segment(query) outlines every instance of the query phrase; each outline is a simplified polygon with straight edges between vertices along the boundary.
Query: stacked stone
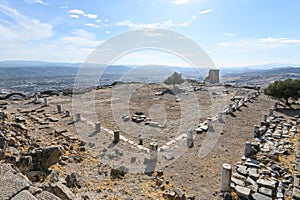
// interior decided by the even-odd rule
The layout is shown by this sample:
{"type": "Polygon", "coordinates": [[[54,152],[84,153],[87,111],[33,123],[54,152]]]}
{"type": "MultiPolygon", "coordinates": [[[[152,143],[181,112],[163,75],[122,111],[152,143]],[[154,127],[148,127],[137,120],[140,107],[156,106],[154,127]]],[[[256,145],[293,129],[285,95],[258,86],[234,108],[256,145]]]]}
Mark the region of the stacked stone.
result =
{"type": "Polygon", "coordinates": [[[241,97],[237,99],[234,97],[231,99],[234,100],[234,104],[229,104],[227,108],[226,108],[224,112],[227,114],[231,114],[235,111],[239,109],[241,107],[245,105],[245,102],[247,102],[253,99],[254,99],[259,96],[260,93],[259,92],[255,92],[255,93],[248,94],[247,97],[241,97]]]}
{"type": "MultiPolygon", "coordinates": [[[[298,144],[296,154],[296,159],[294,175],[294,183],[293,194],[293,198],[299,200],[300,198],[300,140],[298,137],[298,144]]],[[[290,130],[292,136],[296,134],[297,132],[297,128],[293,127],[290,130]]],[[[299,124],[300,122],[299,120],[299,116],[295,116],[295,117],[291,119],[297,124],[299,124]]]]}
{"type": "MultiPolygon", "coordinates": [[[[294,145],[292,140],[297,132],[297,119],[288,123],[282,116],[275,117],[273,113],[269,117],[263,116],[263,122],[261,126],[256,125],[254,128],[254,132],[255,142],[246,142],[245,147],[245,153],[241,161],[237,162],[236,172],[232,174],[230,188],[238,195],[239,199],[270,200],[274,199],[281,200],[293,197],[293,199],[300,199],[300,143],[299,145],[297,155],[296,172],[293,177],[292,173],[293,169],[285,164],[281,164],[279,161],[279,156],[284,155],[289,156],[294,150],[294,145]]],[[[225,200],[224,191],[221,191],[225,200]]]]}

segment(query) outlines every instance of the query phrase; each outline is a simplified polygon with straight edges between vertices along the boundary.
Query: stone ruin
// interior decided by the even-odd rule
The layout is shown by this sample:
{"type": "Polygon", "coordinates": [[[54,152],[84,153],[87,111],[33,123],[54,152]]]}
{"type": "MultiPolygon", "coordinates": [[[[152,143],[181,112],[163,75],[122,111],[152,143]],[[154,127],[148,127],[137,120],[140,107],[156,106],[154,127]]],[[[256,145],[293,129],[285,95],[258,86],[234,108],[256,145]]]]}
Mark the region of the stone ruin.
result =
{"type": "Polygon", "coordinates": [[[208,77],[206,77],[205,82],[213,84],[218,84],[220,82],[219,79],[219,71],[221,70],[215,69],[211,69],[210,68],[208,77]]]}
{"type": "MultiPolygon", "coordinates": [[[[224,163],[222,169],[221,192],[223,199],[248,199],[261,200],[284,199],[288,198],[293,199],[300,199],[300,179],[299,156],[300,146],[296,147],[293,140],[297,132],[297,126],[300,122],[297,115],[290,121],[281,116],[274,116],[273,109],[269,109],[268,115],[263,115],[262,118],[261,125],[255,125],[253,133],[254,137],[254,142],[247,141],[245,144],[244,155],[241,160],[237,162],[236,168],[235,172],[232,172],[231,165],[224,163]],[[280,158],[284,156],[290,157],[296,149],[298,149],[296,153],[296,164],[288,166],[286,163],[280,163],[280,158]],[[294,168],[295,166],[295,171],[293,174],[294,168]]],[[[277,105],[273,107],[277,109],[277,105]]]]}

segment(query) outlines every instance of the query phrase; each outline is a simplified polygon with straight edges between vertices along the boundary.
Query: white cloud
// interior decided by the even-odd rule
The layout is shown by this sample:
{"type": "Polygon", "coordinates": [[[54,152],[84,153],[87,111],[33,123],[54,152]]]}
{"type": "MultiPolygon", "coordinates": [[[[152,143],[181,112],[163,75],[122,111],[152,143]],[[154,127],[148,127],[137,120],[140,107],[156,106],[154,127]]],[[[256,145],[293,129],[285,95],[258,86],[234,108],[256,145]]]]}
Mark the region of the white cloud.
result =
{"type": "Polygon", "coordinates": [[[69,16],[72,18],[78,18],[76,19],[80,18],[80,16],[75,14],[70,14],[69,16]]]}
{"type": "Polygon", "coordinates": [[[225,33],[226,36],[231,37],[235,37],[237,35],[232,33],[231,33],[227,32],[229,33],[225,33]]]}
{"type": "Polygon", "coordinates": [[[72,9],[74,10],[69,10],[69,13],[79,15],[83,15],[86,13],[84,11],[77,9],[72,9]]]}
{"type": "Polygon", "coordinates": [[[106,35],[107,34],[111,33],[111,31],[105,31],[106,35]]]}
{"type": "Polygon", "coordinates": [[[300,44],[300,39],[279,38],[267,37],[266,38],[252,39],[242,39],[238,40],[221,42],[216,44],[216,46],[229,52],[251,52],[255,51],[273,49],[283,47],[285,46],[298,45],[300,44]]]}
{"type": "Polygon", "coordinates": [[[196,16],[191,16],[192,20],[195,20],[199,17],[196,16]]]}
{"type": "Polygon", "coordinates": [[[99,23],[103,20],[98,19],[94,21],[96,22],[94,23],[99,23]]]}
{"type": "Polygon", "coordinates": [[[47,5],[49,4],[47,3],[42,0],[27,0],[28,3],[33,4],[38,3],[36,4],[47,5]]]}
{"type": "Polygon", "coordinates": [[[86,23],[85,26],[97,28],[99,28],[99,26],[95,24],[90,23],[86,23]]]}
{"type": "Polygon", "coordinates": [[[30,41],[43,39],[51,37],[53,33],[53,27],[50,25],[45,23],[41,23],[39,20],[33,19],[28,18],[20,13],[16,10],[6,6],[2,5],[0,5],[0,14],[5,16],[4,18],[0,18],[0,40],[2,43],[11,41],[15,42],[20,41],[30,41]]]}
{"type": "Polygon", "coordinates": [[[83,10],[77,9],[71,9],[73,10],[69,10],[69,13],[73,15],[77,15],[78,17],[74,17],[74,18],[78,18],[80,17],[78,16],[83,16],[88,18],[91,19],[97,19],[98,17],[98,15],[96,14],[85,13],[83,10]]]}
{"type": "Polygon", "coordinates": [[[129,20],[125,21],[122,21],[117,23],[117,26],[126,26],[130,28],[131,29],[148,28],[161,28],[178,27],[183,27],[187,26],[192,23],[192,21],[188,21],[175,24],[172,20],[167,20],[161,23],[160,22],[152,23],[147,23],[149,24],[143,23],[136,23],[132,22],[129,20]]]}
{"type": "Polygon", "coordinates": [[[286,44],[300,44],[300,39],[296,39],[280,38],[276,38],[268,37],[266,38],[262,38],[258,40],[259,42],[266,43],[271,43],[286,44]]]}
{"type": "Polygon", "coordinates": [[[203,0],[174,0],[171,2],[178,5],[191,3],[201,1],[205,1],[203,0]]]}
{"type": "Polygon", "coordinates": [[[64,9],[69,9],[69,7],[67,6],[62,6],[59,8],[64,9]]]}
{"type": "Polygon", "coordinates": [[[213,9],[204,9],[206,10],[202,10],[199,12],[201,16],[202,15],[207,14],[213,11],[213,9]]]}
{"type": "Polygon", "coordinates": [[[85,17],[92,19],[97,19],[98,15],[96,14],[84,14],[85,17]]]}
{"type": "Polygon", "coordinates": [[[232,43],[230,42],[221,42],[216,44],[218,45],[216,46],[223,47],[228,47],[232,45],[232,43]]]}

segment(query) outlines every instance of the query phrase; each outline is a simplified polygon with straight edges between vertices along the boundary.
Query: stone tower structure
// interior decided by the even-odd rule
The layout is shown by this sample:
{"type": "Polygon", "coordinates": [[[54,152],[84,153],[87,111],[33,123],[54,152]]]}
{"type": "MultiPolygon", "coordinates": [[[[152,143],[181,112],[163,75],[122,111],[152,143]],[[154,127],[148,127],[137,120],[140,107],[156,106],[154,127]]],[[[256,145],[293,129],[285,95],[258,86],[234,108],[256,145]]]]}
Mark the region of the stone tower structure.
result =
{"type": "Polygon", "coordinates": [[[209,74],[208,76],[205,80],[205,82],[212,83],[210,84],[215,84],[219,83],[219,71],[221,70],[217,69],[211,69],[209,70],[209,74]]]}

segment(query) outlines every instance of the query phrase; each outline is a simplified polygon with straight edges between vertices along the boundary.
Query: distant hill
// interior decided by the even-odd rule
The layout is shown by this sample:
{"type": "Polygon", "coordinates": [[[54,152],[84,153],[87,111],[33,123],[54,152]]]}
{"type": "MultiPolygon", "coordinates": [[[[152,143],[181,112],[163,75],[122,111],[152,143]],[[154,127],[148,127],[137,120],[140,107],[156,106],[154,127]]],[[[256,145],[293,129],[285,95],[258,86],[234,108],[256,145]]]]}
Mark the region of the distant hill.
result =
{"type": "Polygon", "coordinates": [[[252,86],[259,86],[266,87],[271,83],[277,80],[284,80],[289,78],[294,79],[300,79],[300,67],[284,67],[282,68],[277,68],[261,70],[252,70],[251,72],[239,73],[230,73],[226,74],[222,77],[224,82],[230,84],[247,86],[245,85],[252,86]]]}

